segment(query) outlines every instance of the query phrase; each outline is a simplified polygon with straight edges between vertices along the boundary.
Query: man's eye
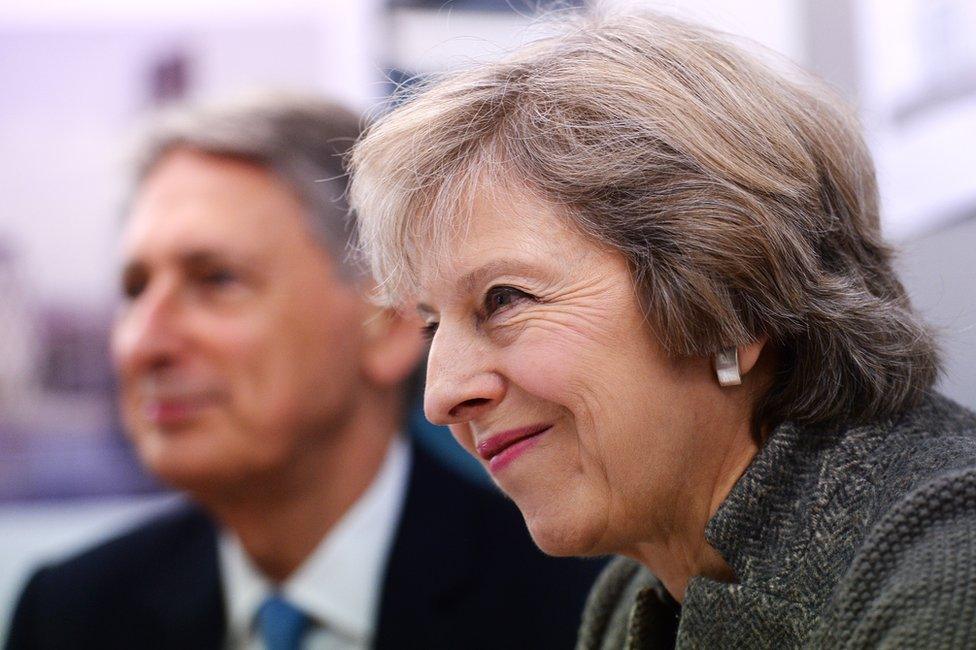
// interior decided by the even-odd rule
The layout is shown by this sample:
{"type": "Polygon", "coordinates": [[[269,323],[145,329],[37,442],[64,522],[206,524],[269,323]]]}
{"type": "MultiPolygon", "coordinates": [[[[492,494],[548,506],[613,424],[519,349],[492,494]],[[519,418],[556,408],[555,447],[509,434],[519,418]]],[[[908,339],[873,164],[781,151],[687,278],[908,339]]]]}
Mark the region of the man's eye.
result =
{"type": "Polygon", "coordinates": [[[237,275],[228,269],[213,269],[201,273],[198,280],[203,284],[213,287],[222,287],[237,281],[237,275]]]}
{"type": "Polygon", "coordinates": [[[510,286],[496,286],[489,289],[485,295],[484,300],[484,307],[485,315],[489,316],[514,304],[522,300],[533,298],[523,291],[510,286]]]}
{"type": "Polygon", "coordinates": [[[139,296],[145,289],[147,284],[147,277],[143,274],[125,274],[122,279],[121,284],[121,292],[124,298],[128,300],[133,300],[139,296]]]}

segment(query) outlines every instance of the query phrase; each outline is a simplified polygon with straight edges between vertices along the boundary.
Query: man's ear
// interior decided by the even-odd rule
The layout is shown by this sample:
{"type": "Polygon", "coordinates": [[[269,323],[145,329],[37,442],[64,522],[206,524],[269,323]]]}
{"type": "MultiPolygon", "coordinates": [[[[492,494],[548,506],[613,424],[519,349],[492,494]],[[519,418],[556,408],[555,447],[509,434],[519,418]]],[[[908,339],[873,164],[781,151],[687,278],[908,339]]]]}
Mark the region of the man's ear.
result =
{"type": "Polygon", "coordinates": [[[422,325],[418,316],[412,316],[392,309],[382,308],[369,309],[364,325],[365,343],[362,370],[367,379],[378,386],[389,387],[394,386],[405,380],[417,365],[425,348],[425,343],[422,333],[422,325]]]}

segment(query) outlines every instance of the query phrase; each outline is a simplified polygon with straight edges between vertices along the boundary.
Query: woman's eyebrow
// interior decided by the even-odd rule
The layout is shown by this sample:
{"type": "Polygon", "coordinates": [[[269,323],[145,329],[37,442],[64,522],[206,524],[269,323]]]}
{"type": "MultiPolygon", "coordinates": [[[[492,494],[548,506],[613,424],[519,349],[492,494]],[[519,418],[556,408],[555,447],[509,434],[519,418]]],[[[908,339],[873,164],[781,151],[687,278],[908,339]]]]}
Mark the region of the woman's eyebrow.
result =
{"type": "Polygon", "coordinates": [[[437,316],[437,312],[434,308],[429,305],[425,303],[417,303],[416,310],[421,317],[422,318],[432,318],[437,316]]]}
{"type": "Polygon", "coordinates": [[[469,293],[481,287],[489,277],[501,275],[519,275],[535,277],[541,277],[545,275],[542,268],[524,259],[512,258],[500,258],[491,261],[481,266],[476,268],[462,276],[458,283],[458,288],[464,293],[469,293]]]}

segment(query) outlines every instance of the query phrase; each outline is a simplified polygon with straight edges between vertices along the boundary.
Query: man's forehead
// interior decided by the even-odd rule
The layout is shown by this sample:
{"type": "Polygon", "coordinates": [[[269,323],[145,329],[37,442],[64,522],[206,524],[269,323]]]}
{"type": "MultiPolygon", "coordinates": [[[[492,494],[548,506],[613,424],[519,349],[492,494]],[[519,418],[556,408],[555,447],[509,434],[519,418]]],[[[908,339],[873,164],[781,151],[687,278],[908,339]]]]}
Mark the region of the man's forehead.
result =
{"type": "Polygon", "coordinates": [[[224,223],[225,217],[218,217],[204,210],[175,210],[153,213],[134,213],[124,226],[121,239],[122,257],[131,258],[150,256],[199,257],[203,255],[253,255],[274,246],[275,237],[272,229],[249,228],[246,220],[242,219],[235,223],[224,223]]]}
{"type": "Polygon", "coordinates": [[[229,254],[254,254],[275,249],[290,239],[297,241],[312,236],[307,232],[301,207],[265,192],[252,192],[242,196],[235,193],[236,185],[183,185],[174,178],[168,185],[149,187],[144,195],[137,195],[132,212],[124,223],[121,238],[122,255],[129,256],[158,254],[182,255],[191,250],[207,250],[229,254]]]}

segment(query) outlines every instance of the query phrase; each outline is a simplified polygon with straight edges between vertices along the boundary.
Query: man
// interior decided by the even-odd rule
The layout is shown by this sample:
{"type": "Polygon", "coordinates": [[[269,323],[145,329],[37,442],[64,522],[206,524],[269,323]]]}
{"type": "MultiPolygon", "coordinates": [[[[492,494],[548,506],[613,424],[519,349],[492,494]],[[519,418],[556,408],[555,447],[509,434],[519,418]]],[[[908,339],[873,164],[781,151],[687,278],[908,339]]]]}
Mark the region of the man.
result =
{"type": "Polygon", "coordinates": [[[150,142],[123,233],[122,307],[112,335],[124,419],[144,466],[200,506],[171,513],[84,554],[38,572],[24,589],[11,630],[9,648],[570,648],[585,595],[598,565],[548,558],[536,551],[516,510],[500,496],[459,478],[401,435],[407,380],[423,351],[418,323],[372,306],[362,295],[369,288],[361,270],[345,255],[353,227],[344,217],[342,155],[358,134],[358,118],[335,106],[309,101],[282,101],[187,113],[161,126],[150,142]]]}

